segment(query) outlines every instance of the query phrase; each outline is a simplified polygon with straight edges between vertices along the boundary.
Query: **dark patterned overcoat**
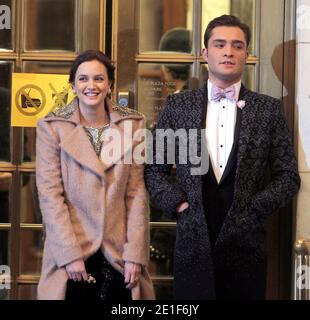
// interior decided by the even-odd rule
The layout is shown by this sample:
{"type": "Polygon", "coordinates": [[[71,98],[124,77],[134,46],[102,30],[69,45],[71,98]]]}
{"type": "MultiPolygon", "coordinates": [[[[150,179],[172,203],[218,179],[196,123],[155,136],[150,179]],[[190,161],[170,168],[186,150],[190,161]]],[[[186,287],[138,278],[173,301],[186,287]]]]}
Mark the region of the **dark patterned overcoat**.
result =
{"type": "MultiPolygon", "coordinates": [[[[212,252],[211,250],[207,224],[203,204],[202,175],[192,175],[192,168],[198,166],[188,162],[182,165],[176,161],[176,182],[168,178],[171,173],[172,165],[165,162],[161,164],[148,164],[145,169],[145,180],[152,202],[169,216],[177,218],[176,241],[174,255],[174,287],[176,299],[216,299],[214,269],[224,277],[223,283],[233,286],[244,285],[244,294],[252,295],[251,290],[266,281],[266,252],[265,219],[275,210],[286,205],[299,189],[300,183],[295,156],[288,129],[283,115],[281,101],[277,99],[250,91],[242,85],[239,100],[245,100],[245,108],[238,109],[239,121],[236,155],[236,170],[232,205],[228,211],[212,252]],[[185,200],[189,202],[189,207],[178,216],[175,211],[178,204],[185,200]],[[271,180],[265,182],[266,170],[270,171],[271,180]]],[[[190,90],[168,96],[165,107],[159,118],[157,129],[198,129],[197,149],[199,155],[203,155],[201,142],[205,135],[200,132],[204,128],[207,102],[206,87],[199,90],[190,90]]],[[[175,145],[176,157],[178,161],[178,141],[175,145]]],[[[156,143],[156,134],[153,139],[156,143]]]]}

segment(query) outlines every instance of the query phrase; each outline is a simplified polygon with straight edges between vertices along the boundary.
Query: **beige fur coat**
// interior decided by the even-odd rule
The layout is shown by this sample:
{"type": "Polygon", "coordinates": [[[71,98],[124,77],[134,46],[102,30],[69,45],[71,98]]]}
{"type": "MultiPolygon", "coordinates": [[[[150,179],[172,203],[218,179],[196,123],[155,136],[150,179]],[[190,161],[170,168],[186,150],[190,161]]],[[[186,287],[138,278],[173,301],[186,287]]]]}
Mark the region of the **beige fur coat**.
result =
{"type": "Polygon", "coordinates": [[[113,267],[123,273],[124,261],[131,261],[144,265],[140,282],[132,291],[132,299],[154,299],[153,287],[146,268],[149,257],[149,225],[148,202],[143,175],[143,164],[126,164],[120,163],[125,154],[132,153],[137,143],[131,149],[124,140],[124,125],[130,123],[133,128],[133,133],[144,126],[144,120],[142,115],[134,110],[115,106],[107,98],[107,108],[110,118],[110,126],[108,130],[112,129],[122,137],[122,151],[114,163],[102,161],[96,154],[92,145],[80,123],[80,116],[77,100],[53,113],[38,121],[37,130],[37,136],[36,179],[40,203],[46,234],[43,256],[42,272],[38,288],[38,299],[64,299],[66,290],[67,274],[64,265],[81,258],[85,260],[100,248],[113,267]]]}

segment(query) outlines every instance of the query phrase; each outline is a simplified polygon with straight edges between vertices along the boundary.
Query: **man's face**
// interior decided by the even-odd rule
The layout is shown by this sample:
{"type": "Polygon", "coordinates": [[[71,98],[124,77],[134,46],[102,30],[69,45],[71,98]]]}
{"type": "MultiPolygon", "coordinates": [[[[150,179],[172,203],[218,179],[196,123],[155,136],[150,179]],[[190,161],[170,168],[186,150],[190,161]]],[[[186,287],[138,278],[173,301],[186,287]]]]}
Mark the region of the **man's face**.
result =
{"type": "Polygon", "coordinates": [[[203,59],[208,62],[209,77],[210,81],[220,87],[226,87],[240,80],[241,78],[248,55],[245,35],[241,28],[228,26],[221,26],[213,29],[208,43],[208,47],[203,49],[202,52],[203,59]]]}

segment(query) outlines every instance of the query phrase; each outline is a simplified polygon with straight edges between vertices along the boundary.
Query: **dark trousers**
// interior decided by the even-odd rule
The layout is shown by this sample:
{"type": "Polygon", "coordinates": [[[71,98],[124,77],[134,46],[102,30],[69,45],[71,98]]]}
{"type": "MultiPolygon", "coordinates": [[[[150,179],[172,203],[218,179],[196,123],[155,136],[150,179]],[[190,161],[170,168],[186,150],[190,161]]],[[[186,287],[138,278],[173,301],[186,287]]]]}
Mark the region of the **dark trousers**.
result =
{"type": "Polygon", "coordinates": [[[85,261],[86,272],[96,279],[96,283],[90,283],[82,281],[74,281],[69,279],[67,283],[67,288],[65,300],[78,301],[92,301],[123,302],[127,302],[131,301],[131,290],[127,289],[125,284],[123,275],[112,267],[101,252],[100,250],[85,261]]]}
{"type": "Polygon", "coordinates": [[[251,270],[252,274],[251,275],[231,273],[227,268],[226,272],[220,272],[217,270],[215,270],[215,280],[216,300],[265,300],[266,280],[265,273],[261,270],[251,270]]]}

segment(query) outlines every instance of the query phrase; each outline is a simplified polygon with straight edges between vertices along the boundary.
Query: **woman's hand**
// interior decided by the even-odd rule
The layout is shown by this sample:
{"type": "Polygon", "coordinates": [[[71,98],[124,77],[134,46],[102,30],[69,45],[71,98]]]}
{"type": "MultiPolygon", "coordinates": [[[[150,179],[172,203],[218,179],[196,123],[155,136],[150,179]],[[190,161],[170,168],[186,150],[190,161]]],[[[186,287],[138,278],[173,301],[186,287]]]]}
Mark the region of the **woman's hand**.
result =
{"type": "Polygon", "coordinates": [[[65,267],[70,280],[71,279],[74,281],[82,281],[82,280],[86,281],[88,280],[88,276],[85,268],[85,264],[83,260],[81,259],[77,260],[76,260],[70,263],[65,266],[65,267]]]}
{"type": "Polygon", "coordinates": [[[126,261],[125,264],[124,271],[125,283],[128,283],[126,287],[127,289],[131,289],[136,286],[139,280],[141,273],[141,264],[139,264],[131,262],[126,261]]]}

